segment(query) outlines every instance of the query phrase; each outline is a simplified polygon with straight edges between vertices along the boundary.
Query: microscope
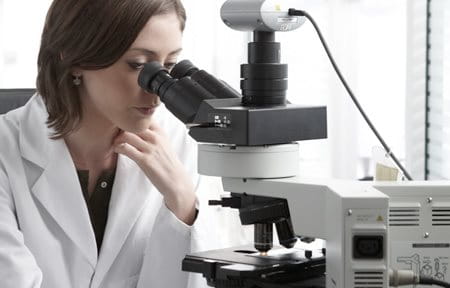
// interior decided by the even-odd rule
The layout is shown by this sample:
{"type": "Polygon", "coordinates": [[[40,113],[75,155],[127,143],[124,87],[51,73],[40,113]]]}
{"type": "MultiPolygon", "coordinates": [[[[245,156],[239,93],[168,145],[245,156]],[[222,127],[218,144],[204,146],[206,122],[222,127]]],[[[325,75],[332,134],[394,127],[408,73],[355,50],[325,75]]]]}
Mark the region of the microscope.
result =
{"type": "Polygon", "coordinates": [[[281,46],[275,39],[275,33],[295,30],[305,23],[306,18],[293,11],[286,1],[262,0],[227,0],[220,9],[223,22],[232,29],[253,32],[253,41],[248,44],[248,63],[241,65],[241,93],[205,71],[196,67],[188,60],[181,61],[169,72],[157,62],[146,63],[137,80],[143,89],[158,95],[169,111],[189,127],[189,133],[198,143],[198,172],[203,175],[222,177],[224,190],[231,192],[229,196],[209,201],[211,205],[219,205],[238,210],[242,225],[254,225],[254,247],[240,247],[195,253],[186,256],[182,264],[183,271],[201,273],[210,287],[276,288],[280,287],[387,288],[389,284],[398,285],[403,281],[393,281],[389,271],[390,255],[405,257],[418,251],[414,248],[406,249],[403,244],[422,249],[433,247],[436,254],[448,253],[449,232],[442,232],[441,226],[430,226],[425,238],[404,234],[410,230],[408,215],[416,215],[419,222],[425,214],[410,212],[412,207],[424,207],[423,192],[435,200],[427,212],[437,209],[444,215],[450,187],[449,183],[433,184],[418,182],[405,184],[391,183],[386,184],[354,181],[324,180],[307,181],[298,177],[299,149],[298,141],[327,138],[327,112],[325,106],[304,106],[291,104],[286,98],[288,73],[287,64],[280,64],[281,46]],[[315,238],[325,239],[327,247],[318,250],[292,249],[298,240],[309,242],[315,238]],[[273,226],[276,231],[281,247],[273,247],[273,226]],[[388,250],[392,240],[400,247],[399,252],[388,250]],[[388,219],[394,215],[401,217],[392,222],[388,219]]]}

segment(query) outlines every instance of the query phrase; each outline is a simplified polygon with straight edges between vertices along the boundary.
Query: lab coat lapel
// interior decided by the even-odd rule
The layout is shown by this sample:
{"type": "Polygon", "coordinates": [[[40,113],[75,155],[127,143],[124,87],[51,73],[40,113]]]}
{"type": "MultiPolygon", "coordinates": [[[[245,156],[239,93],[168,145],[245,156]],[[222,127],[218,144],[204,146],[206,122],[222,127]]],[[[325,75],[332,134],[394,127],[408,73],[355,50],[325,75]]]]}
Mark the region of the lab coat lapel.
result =
{"type": "Polygon", "coordinates": [[[125,156],[119,155],[109,208],[108,219],[97,267],[92,286],[97,287],[105,276],[120,251],[138,218],[149,201],[158,201],[161,197],[160,193],[156,191],[154,187],[134,162],[125,156]]]}
{"type": "Polygon", "coordinates": [[[35,184],[31,183],[31,190],[33,194],[42,205],[54,219],[55,221],[81,251],[93,268],[95,268],[97,261],[97,251],[94,233],[90,221],[89,216],[75,169],[68,150],[63,140],[53,140],[49,139],[50,129],[45,125],[47,114],[40,97],[36,97],[24,108],[28,110],[21,124],[20,135],[20,147],[23,158],[33,163],[32,169],[37,169],[33,172],[38,175],[35,184]]]}

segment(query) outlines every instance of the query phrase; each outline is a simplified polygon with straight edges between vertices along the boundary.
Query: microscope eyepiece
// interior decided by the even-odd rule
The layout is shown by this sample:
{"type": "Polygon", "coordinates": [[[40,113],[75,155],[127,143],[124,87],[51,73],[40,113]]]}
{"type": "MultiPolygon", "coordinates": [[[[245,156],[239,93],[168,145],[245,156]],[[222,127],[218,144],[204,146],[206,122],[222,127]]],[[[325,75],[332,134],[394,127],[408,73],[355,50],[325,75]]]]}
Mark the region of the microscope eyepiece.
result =
{"type": "Polygon", "coordinates": [[[193,123],[195,117],[202,102],[207,99],[212,99],[216,98],[197,83],[193,81],[188,77],[184,77],[180,79],[173,78],[165,68],[157,61],[153,61],[145,64],[139,76],[138,81],[139,86],[149,93],[153,93],[159,96],[161,100],[172,114],[173,114],[184,123],[193,123]]]}
{"type": "Polygon", "coordinates": [[[182,60],[173,67],[170,73],[174,78],[180,79],[187,76],[190,76],[199,70],[191,61],[187,60],[182,60]]]}
{"type": "Polygon", "coordinates": [[[215,98],[220,99],[237,98],[241,98],[241,94],[235,90],[225,82],[218,79],[204,70],[201,70],[188,60],[183,60],[175,65],[170,73],[172,77],[179,79],[186,77],[190,77],[194,81],[196,82],[215,97],[215,98]]]}
{"type": "Polygon", "coordinates": [[[167,81],[172,80],[167,70],[163,67],[162,67],[160,63],[156,61],[152,61],[145,64],[143,69],[140,73],[138,79],[138,83],[140,87],[149,92],[159,95],[159,90],[162,85],[167,81]]]}

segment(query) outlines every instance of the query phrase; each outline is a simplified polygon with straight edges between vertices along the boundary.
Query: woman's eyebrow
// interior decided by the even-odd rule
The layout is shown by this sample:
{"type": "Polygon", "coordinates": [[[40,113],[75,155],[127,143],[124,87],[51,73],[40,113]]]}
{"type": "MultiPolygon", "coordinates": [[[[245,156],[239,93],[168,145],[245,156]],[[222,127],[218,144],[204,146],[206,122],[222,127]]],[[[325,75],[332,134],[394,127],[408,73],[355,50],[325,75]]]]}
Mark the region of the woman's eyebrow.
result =
{"type": "MultiPolygon", "coordinates": [[[[145,48],[135,47],[133,48],[131,48],[130,51],[136,51],[141,52],[145,54],[150,56],[154,56],[158,54],[157,53],[151,50],[145,48]]],[[[169,53],[169,55],[174,55],[180,53],[182,50],[182,48],[179,48],[169,53]]]]}

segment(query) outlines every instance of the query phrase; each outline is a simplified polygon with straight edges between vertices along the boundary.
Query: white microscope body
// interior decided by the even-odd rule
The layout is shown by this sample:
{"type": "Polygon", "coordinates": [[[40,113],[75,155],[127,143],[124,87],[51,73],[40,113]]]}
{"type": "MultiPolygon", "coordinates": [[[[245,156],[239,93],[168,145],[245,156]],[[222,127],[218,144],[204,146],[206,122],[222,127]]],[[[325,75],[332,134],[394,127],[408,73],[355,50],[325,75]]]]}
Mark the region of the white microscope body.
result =
{"type": "Polygon", "coordinates": [[[335,180],[304,180],[298,177],[298,144],[260,147],[236,147],[199,144],[199,172],[206,175],[221,176],[225,190],[230,192],[287,199],[294,230],[298,235],[324,239],[326,244],[326,288],[389,287],[389,269],[413,269],[417,274],[426,273],[447,281],[450,277],[449,267],[450,259],[450,199],[450,182],[427,182],[423,181],[403,182],[370,182],[335,180]]]}
{"type": "Polygon", "coordinates": [[[255,247],[262,255],[227,255],[238,251],[217,251],[188,255],[183,262],[183,271],[202,273],[212,287],[276,287],[323,287],[324,271],[326,288],[388,288],[390,268],[406,269],[447,281],[450,255],[450,204],[450,183],[416,182],[382,183],[329,180],[303,180],[298,177],[299,150],[297,141],[327,138],[327,119],[326,106],[301,106],[290,103],[286,98],[288,73],[287,64],[281,64],[281,46],[275,39],[275,32],[295,30],[305,22],[306,12],[294,9],[296,1],[256,0],[227,0],[222,7],[222,18],[225,24],[236,30],[253,32],[253,41],[248,44],[248,63],[241,65],[241,94],[205,71],[197,68],[190,61],[182,61],[168,71],[157,62],[146,63],[140,73],[138,83],[144,89],[157,95],[171,112],[190,128],[189,134],[198,142],[211,144],[199,144],[199,174],[223,177],[224,191],[230,191],[233,198],[221,201],[216,200],[215,204],[239,209],[242,224],[255,224],[255,247]],[[288,259],[276,259],[264,257],[264,253],[270,250],[273,223],[277,228],[281,245],[290,249],[298,235],[324,239],[326,243],[326,257],[313,257],[294,255],[288,259]],[[318,283],[291,285],[289,277],[301,276],[305,273],[305,280],[321,277],[318,283]]]}

